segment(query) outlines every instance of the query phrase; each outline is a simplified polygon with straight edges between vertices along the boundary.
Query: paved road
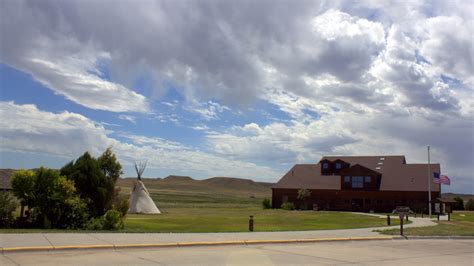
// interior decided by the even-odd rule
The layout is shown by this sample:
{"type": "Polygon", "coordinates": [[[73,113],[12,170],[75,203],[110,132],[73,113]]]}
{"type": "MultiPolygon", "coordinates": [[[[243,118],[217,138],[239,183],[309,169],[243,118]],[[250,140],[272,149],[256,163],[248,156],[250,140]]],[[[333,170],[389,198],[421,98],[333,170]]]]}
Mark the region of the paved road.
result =
{"type": "MultiPolygon", "coordinates": [[[[297,239],[320,238],[370,237],[381,235],[373,230],[376,229],[399,228],[399,226],[392,227],[372,228],[333,230],[297,231],[275,232],[253,232],[231,233],[42,233],[20,234],[0,234],[0,248],[34,246],[40,246],[47,247],[75,245],[108,245],[164,243],[193,242],[237,241],[242,240],[274,240],[297,239]]],[[[432,226],[437,224],[426,218],[409,218],[414,222],[405,226],[406,227],[432,226]]]]}
{"type": "Polygon", "coordinates": [[[269,245],[194,247],[146,249],[98,250],[66,251],[22,253],[10,253],[0,256],[0,265],[51,265],[58,264],[103,265],[135,265],[139,264],[166,265],[304,265],[324,265],[328,264],[337,265],[353,264],[368,265],[474,265],[474,240],[388,240],[390,241],[334,242],[303,244],[277,244],[269,245]]]}

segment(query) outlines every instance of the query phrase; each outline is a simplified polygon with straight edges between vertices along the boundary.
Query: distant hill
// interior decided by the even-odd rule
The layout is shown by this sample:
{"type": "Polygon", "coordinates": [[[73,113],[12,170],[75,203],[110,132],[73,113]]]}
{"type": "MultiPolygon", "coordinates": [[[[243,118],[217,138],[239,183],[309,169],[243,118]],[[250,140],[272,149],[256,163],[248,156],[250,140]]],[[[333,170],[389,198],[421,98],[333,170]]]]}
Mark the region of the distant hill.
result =
{"type": "Polygon", "coordinates": [[[458,197],[462,198],[465,203],[470,199],[474,199],[474,195],[472,194],[466,194],[448,193],[442,193],[442,197],[444,198],[455,199],[453,198],[458,197]]]}
{"type": "MultiPolygon", "coordinates": [[[[187,176],[181,176],[171,175],[162,179],[160,178],[141,178],[150,192],[173,192],[186,194],[193,193],[209,193],[230,195],[241,196],[270,197],[271,193],[271,183],[260,183],[252,180],[228,177],[214,177],[202,180],[197,180],[187,176]]],[[[134,177],[129,177],[127,178],[120,178],[118,181],[118,186],[122,188],[122,192],[130,191],[136,178],[134,177]]]]}

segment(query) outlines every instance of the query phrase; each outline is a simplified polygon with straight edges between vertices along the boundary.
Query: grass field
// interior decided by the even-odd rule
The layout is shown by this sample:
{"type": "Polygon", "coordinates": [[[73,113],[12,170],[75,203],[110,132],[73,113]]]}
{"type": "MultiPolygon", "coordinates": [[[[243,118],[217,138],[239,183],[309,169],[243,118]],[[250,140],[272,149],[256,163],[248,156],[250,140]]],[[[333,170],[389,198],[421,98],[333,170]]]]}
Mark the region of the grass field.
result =
{"type": "MultiPolygon", "coordinates": [[[[474,236],[474,212],[470,211],[455,211],[451,217],[451,221],[439,221],[437,226],[413,228],[408,228],[404,229],[404,234],[407,236],[474,236]]],[[[398,228],[393,230],[386,230],[380,231],[384,234],[395,235],[399,234],[398,228]]]]}
{"type": "MultiPolygon", "coordinates": [[[[271,198],[271,191],[269,187],[252,181],[243,181],[232,179],[221,179],[217,178],[210,181],[198,181],[183,177],[158,180],[148,180],[144,181],[152,197],[164,214],[160,215],[127,215],[124,231],[129,232],[229,232],[248,231],[248,220],[250,215],[254,216],[255,231],[315,230],[373,227],[385,226],[386,221],[380,218],[346,213],[330,212],[267,210],[262,210],[261,203],[264,198],[271,198]]],[[[132,180],[121,180],[122,191],[128,191],[132,184],[132,180]]]]}
{"type": "MultiPolygon", "coordinates": [[[[277,210],[262,210],[261,203],[264,198],[271,198],[271,190],[268,184],[257,183],[249,180],[243,180],[228,178],[214,178],[200,181],[185,177],[170,177],[163,179],[147,179],[143,180],[153,199],[163,213],[162,215],[127,215],[123,232],[231,232],[248,231],[248,220],[250,215],[254,216],[254,231],[320,230],[374,227],[381,227],[386,225],[386,220],[370,216],[338,212],[293,211],[277,210]]],[[[1,229],[0,232],[77,232],[81,231],[28,229],[1,229]]],[[[133,183],[134,179],[120,179],[118,183],[123,194],[128,196],[133,183]]],[[[396,225],[399,221],[392,218],[392,225],[396,225]]]]}
{"type": "Polygon", "coordinates": [[[222,208],[212,207],[210,208],[171,208],[167,214],[161,215],[129,215],[126,220],[125,225],[125,231],[130,232],[231,232],[248,231],[248,225],[249,215],[254,215],[254,227],[255,231],[281,231],[304,230],[318,230],[341,229],[386,226],[386,220],[375,217],[348,213],[330,212],[298,211],[272,210],[265,210],[256,207],[242,208],[222,208]]]}

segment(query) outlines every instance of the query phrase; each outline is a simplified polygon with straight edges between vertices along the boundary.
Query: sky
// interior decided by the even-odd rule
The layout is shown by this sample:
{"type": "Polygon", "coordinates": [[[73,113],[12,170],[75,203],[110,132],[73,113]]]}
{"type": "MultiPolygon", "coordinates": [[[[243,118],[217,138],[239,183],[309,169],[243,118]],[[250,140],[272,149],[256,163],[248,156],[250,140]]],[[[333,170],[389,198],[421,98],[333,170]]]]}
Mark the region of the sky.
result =
{"type": "Polygon", "coordinates": [[[87,151],[98,157],[107,147],[112,147],[124,167],[124,176],[134,176],[133,163],[140,160],[149,161],[145,176],[188,175],[198,179],[219,176],[248,178],[259,181],[276,182],[295,163],[317,163],[323,155],[405,155],[408,163],[427,163],[427,145],[431,145],[431,161],[441,164],[442,172],[451,178],[452,186],[443,186],[442,192],[474,193],[474,115],[473,62],[474,10],[472,1],[248,1],[152,1],[148,0],[90,1],[38,1],[2,0],[0,8],[0,168],[60,167],[87,151]]]}

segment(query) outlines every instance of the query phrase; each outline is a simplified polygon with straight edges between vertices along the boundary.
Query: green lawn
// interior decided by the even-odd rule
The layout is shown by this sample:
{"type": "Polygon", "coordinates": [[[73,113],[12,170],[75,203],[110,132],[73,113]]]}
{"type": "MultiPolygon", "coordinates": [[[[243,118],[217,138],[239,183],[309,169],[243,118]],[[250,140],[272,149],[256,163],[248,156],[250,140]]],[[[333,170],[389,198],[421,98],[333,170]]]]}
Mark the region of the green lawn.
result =
{"type": "MultiPolygon", "coordinates": [[[[127,215],[123,232],[235,232],[248,231],[248,223],[249,215],[253,215],[255,231],[317,230],[361,228],[386,226],[386,219],[364,215],[337,212],[307,211],[263,210],[261,204],[263,198],[271,198],[270,189],[249,190],[239,189],[239,185],[235,188],[212,186],[195,182],[179,181],[173,183],[169,181],[149,181],[148,187],[151,196],[158,206],[164,213],[160,215],[127,215]]],[[[13,232],[84,232],[76,230],[7,229],[0,229],[0,233],[13,232]]],[[[123,185],[123,193],[126,194],[130,188],[130,182],[123,185]]],[[[398,224],[398,219],[392,219],[392,225],[398,224]]]]}
{"type": "MultiPolygon", "coordinates": [[[[436,226],[413,228],[405,228],[403,233],[407,236],[474,236],[474,212],[470,211],[459,211],[453,213],[451,217],[451,221],[440,221],[436,226]]],[[[381,231],[383,234],[396,235],[400,234],[398,229],[394,229],[392,230],[385,230],[381,231]]]]}
{"type": "MultiPolygon", "coordinates": [[[[260,208],[224,208],[215,207],[211,208],[170,208],[167,213],[162,215],[129,215],[125,222],[125,231],[130,232],[232,232],[247,231],[249,215],[254,215],[254,231],[321,230],[358,228],[386,226],[386,220],[370,216],[337,212],[292,211],[278,210],[264,210],[260,208]]],[[[398,224],[398,221],[392,220],[392,225],[398,224]]]]}

